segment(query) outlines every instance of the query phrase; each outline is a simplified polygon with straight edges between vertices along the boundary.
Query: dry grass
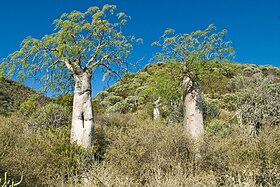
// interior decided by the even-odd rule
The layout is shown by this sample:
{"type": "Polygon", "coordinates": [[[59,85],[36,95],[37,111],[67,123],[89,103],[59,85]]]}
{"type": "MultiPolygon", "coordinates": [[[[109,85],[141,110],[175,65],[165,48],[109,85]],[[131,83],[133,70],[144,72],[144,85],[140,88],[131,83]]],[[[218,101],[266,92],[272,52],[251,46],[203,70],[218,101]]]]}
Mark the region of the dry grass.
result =
{"type": "Polygon", "coordinates": [[[86,186],[189,186],[238,186],[242,187],[249,186],[280,186],[280,128],[264,128],[257,137],[249,137],[246,129],[238,127],[234,128],[231,133],[226,136],[219,136],[207,135],[205,139],[204,148],[200,165],[195,165],[192,160],[191,143],[185,135],[183,128],[178,124],[165,124],[159,121],[141,120],[130,115],[116,115],[108,117],[103,116],[101,121],[97,121],[96,129],[102,129],[103,135],[102,137],[107,140],[106,147],[102,161],[96,162],[89,173],[88,183],[80,184],[86,186]],[[107,124],[118,121],[123,124],[111,126],[107,124]]]}
{"type": "Polygon", "coordinates": [[[167,124],[160,121],[153,121],[148,118],[142,118],[140,112],[140,116],[129,114],[123,115],[117,114],[97,116],[96,121],[96,140],[94,148],[96,161],[92,162],[84,151],[74,146],[69,143],[69,127],[62,127],[34,134],[31,129],[21,122],[21,118],[13,116],[9,118],[0,117],[0,166],[1,172],[7,171],[13,178],[18,179],[22,173],[24,177],[23,186],[172,186],[238,186],[242,187],[251,186],[280,186],[280,128],[263,128],[259,135],[255,137],[249,137],[246,130],[239,127],[233,128],[230,134],[223,136],[206,135],[201,164],[195,165],[192,160],[191,143],[186,136],[180,124],[167,124]]]}

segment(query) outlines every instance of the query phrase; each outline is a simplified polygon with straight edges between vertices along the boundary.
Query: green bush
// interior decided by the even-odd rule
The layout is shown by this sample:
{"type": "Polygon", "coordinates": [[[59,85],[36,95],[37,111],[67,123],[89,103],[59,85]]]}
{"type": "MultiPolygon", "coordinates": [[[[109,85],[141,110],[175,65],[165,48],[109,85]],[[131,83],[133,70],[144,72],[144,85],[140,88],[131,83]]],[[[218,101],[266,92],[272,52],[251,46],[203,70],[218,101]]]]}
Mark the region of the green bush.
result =
{"type": "Polygon", "coordinates": [[[27,116],[29,116],[33,114],[38,108],[39,107],[40,107],[39,103],[40,95],[38,94],[34,94],[30,96],[27,101],[23,102],[20,106],[19,111],[22,115],[27,116]]]}
{"type": "Polygon", "coordinates": [[[249,77],[253,76],[254,74],[259,73],[261,72],[260,68],[259,68],[255,66],[250,66],[243,69],[243,75],[249,77]]]}
{"type": "Polygon", "coordinates": [[[203,99],[202,102],[203,113],[203,117],[204,121],[208,121],[210,120],[218,117],[220,113],[219,109],[216,104],[212,101],[205,99],[203,99]]]}
{"type": "Polygon", "coordinates": [[[231,127],[229,123],[225,121],[218,119],[214,119],[209,122],[205,124],[206,128],[205,128],[208,133],[215,136],[219,136],[224,137],[230,133],[231,131],[231,127]]]}
{"type": "Polygon", "coordinates": [[[74,95],[72,94],[66,94],[58,96],[56,100],[53,102],[55,103],[63,106],[70,109],[71,110],[72,110],[73,102],[74,95]]]}
{"type": "Polygon", "coordinates": [[[109,95],[103,99],[100,103],[100,105],[107,109],[108,108],[114,105],[118,102],[124,101],[123,100],[123,98],[119,96],[113,95],[109,95]]]}
{"type": "Polygon", "coordinates": [[[221,108],[223,108],[230,111],[236,111],[239,107],[243,96],[242,93],[238,92],[230,94],[226,94],[222,96],[220,104],[221,108]]]}
{"type": "Polygon", "coordinates": [[[27,122],[27,124],[35,129],[48,129],[52,127],[68,126],[70,124],[71,120],[71,112],[66,108],[60,105],[52,103],[49,104],[40,108],[35,112],[33,114],[27,122]]]}

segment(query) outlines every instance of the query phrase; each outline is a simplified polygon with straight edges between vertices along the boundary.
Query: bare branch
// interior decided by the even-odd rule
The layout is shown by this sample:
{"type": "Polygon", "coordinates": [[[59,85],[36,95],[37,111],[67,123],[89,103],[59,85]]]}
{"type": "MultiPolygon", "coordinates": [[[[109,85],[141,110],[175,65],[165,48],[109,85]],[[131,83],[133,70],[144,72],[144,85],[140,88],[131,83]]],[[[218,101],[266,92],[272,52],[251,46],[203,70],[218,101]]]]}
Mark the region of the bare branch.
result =
{"type": "Polygon", "coordinates": [[[89,71],[93,69],[95,67],[99,65],[100,65],[100,63],[109,58],[110,58],[109,55],[106,55],[104,56],[100,59],[94,63],[89,65],[89,66],[85,68],[89,71]]]}
{"type": "Polygon", "coordinates": [[[118,72],[115,71],[115,70],[111,68],[107,65],[103,63],[101,63],[100,66],[102,66],[106,68],[108,70],[113,73],[120,78],[121,78],[121,77],[118,72]]]}

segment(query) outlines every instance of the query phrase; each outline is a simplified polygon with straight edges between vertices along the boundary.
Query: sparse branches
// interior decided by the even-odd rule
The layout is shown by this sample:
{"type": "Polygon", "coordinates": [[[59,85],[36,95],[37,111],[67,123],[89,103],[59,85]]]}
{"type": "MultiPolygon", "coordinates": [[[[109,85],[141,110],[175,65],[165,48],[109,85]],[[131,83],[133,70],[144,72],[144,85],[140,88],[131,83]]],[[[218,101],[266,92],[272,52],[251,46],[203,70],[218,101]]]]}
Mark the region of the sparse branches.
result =
{"type": "MultiPolygon", "coordinates": [[[[94,73],[101,63],[103,64],[100,68],[104,68],[105,65],[116,72],[125,67],[126,67],[129,53],[132,49],[132,43],[140,41],[141,40],[134,37],[127,37],[122,34],[122,27],[126,24],[128,17],[122,12],[116,13],[116,6],[112,5],[105,5],[103,8],[93,7],[84,12],[74,11],[62,14],[60,18],[56,19],[53,23],[55,27],[55,32],[40,39],[36,39],[28,36],[22,43],[20,49],[7,57],[1,65],[1,71],[5,71],[4,74],[12,76],[12,75],[16,74],[23,80],[28,77],[40,76],[51,68],[53,70],[56,68],[66,68],[69,72],[68,77],[70,77],[74,74],[81,73],[86,71],[94,73]],[[57,62],[64,62],[57,66],[52,64],[57,64],[57,62]],[[106,63],[108,62],[108,57],[110,57],[110,63],[106,63]]],[[[46,83],[49,82],[48,76],[43,76],[42,81],[46,83]]],[[[60,73],[62,71],[55,71],[56,73],[60,73]]],[[[70,78],[66,78],[66,82],[70,78]]],[[[55,82],[50,84],[56,84],[55,82]]]]}
{"type": "Polygon", "coordinates": [[[234,49],[230,46],[232,42],[225,41],[225,35],[228,33],[225,29],[219,32],[216,32],[216,27],[213,25],[209,25],[204,31],[198,30],[189,34],[175,34],[175,31],[171,29],[167,29],[162,36],[159,41],[153,43],[152,45],[156,46],[161,47],[161,51],[155,55],[154,59],[159,60],[170,62],[175,62],[184,63],[188,72],[192,68],[192,64],[196,62],[205,62],[210,60],[217,61],[221,62],[229,60],[234,56],[234,49]]]}

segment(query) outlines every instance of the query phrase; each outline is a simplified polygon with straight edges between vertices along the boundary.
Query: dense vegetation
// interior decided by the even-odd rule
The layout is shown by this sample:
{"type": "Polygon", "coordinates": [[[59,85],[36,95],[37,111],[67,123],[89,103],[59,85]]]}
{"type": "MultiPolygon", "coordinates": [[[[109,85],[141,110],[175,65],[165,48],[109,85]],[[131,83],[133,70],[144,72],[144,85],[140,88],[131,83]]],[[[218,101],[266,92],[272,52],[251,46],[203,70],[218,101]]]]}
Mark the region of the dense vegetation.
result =
{"type": "Polygon", "coordinates": [[[99,93],[92,101],[95,111],[95,146],[86,150],[70,143],[70,127],[72,95],[63,95],[52,101],[45,102],[44,98],[29,89],[5,78],[1,79],[1,90],[8,89],[4,97],[0,99],[0,103],[7,102],[8,95],[14,101],[1,106],[6,113],[1,113],[0,120],[0,174],[2,179],[5,172],[17,182],[23,174],[22,186],[197,186],[280,186],[280,176],[280,69],[269,66],[261,66],[232,63],[218,64],[214,62],[203,63],[195,66],[202,84],[206,135],[204,139],[202,162],[198,165],[193,162],[192,143],[186,136],[182,125],[181,88],[181,65],[177,63],[160,63],[148,65],[141,71],[125,75],[121,80],[107,90],[99,93]],[[160,108],[162,116],[160,120],[152,120],[153,100],[161,96],[160,108]],[[12,95],[20,92],[22,97],[12,97],[12,95]],[[14,110],[7,110],[10,106],[14,110]]]}
{"type": "MultiPolygon", "coordinates": [[[[8,115],[18,110],[21,104],[25,101],[32,95],[36,93],[34,90],[16,82],[6,78],[0,75],[0,115],[8,115]]],[[[49,100],[48,99],[39,95],[37,96],[40,97],[40,102],[46,102],[49,100]]]]}

